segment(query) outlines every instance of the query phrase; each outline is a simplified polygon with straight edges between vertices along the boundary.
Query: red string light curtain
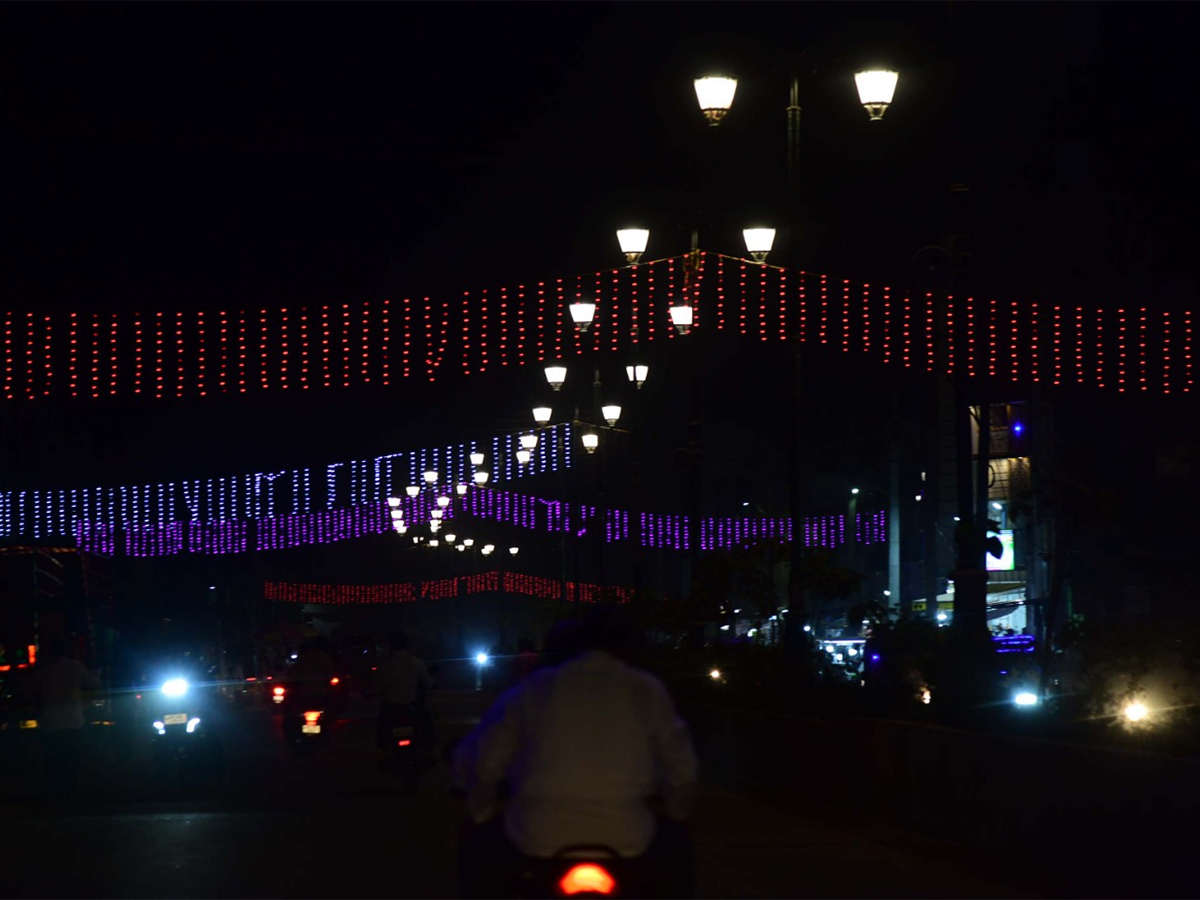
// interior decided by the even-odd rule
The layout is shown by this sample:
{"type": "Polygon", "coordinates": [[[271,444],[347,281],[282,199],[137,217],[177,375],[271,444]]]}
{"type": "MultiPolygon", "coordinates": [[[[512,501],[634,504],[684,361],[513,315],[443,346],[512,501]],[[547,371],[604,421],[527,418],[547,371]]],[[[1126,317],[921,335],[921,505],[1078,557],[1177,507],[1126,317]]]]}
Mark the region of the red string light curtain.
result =
{"type": "Polygon", "coordinates": [[[692,306],[694,328],[735,331],[757,342],[795,337],[844,354],[863,354],[892,365],[1014,381],[1090,385],[1125,392],[1188,393],[1192,387],[1192,312],[1154,310],[1138,301],[1100,308],[1067,297],[1051,303],[893,293],[887,286],[858,284],[699,251],[691,254],[564,279],[463,292],[457,301],[441,298],[333,302],[322,306],[115,313],[4,312],[2,398],[10,401],[65,397],[92,399],[131,395],[160,399],[280,390],[341,389],[390,384],[393,378],[433,380],[454,369],[474,376],[510,366],[538,364],[586,351],[629,351],[635,343],[681,339],[669,321],[668,308],[686,301],[692,306]],[[566,307],[576,300],[596,303],[595,319],[586,335],[577,332],[566,307]]]}

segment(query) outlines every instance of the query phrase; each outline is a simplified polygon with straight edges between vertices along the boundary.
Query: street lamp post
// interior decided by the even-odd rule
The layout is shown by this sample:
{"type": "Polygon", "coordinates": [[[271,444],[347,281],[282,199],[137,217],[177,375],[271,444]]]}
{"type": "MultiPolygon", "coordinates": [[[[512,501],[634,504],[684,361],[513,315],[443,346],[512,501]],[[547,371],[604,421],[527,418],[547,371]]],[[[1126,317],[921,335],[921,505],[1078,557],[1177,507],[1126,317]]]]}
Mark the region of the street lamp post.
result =
{"type": "MultiPolygon", "coordinates": [[[[800,336],[798,331],[790,341],[793,372],[789,380],[789,410],[791,421],[788,431],[788,501],[792,532],[788,593],[789,609],[803,610],[802,588],[799,578],[803,551],[802,533],[801,488],[803,437],[801,432],[802,362],[800,336]]],[[[791,226],[791,253],[797,255],[800,184],[800,94],[799,75],[794,75],[791,82],[789,100],[786,110],[788,219],[791,226]]],[[[711,126],[717,126],[725,119],[732,106],[737,86],[736,79],[723,75],[711,75],[694,80],[700,109],[711,126]]],[[[868,70],[856,73],[855,79],[860,101],[873,121],[880,120],[893,99],[899,73],[889,70],[868,70]]],[[[744,233],[748,249],[755,261],[763,262],[772,246],[774,234],[767,240],[767,229],[747,229],[744,233]]],[[[674,307],[671,316],[679,329],[674,307]]]]}

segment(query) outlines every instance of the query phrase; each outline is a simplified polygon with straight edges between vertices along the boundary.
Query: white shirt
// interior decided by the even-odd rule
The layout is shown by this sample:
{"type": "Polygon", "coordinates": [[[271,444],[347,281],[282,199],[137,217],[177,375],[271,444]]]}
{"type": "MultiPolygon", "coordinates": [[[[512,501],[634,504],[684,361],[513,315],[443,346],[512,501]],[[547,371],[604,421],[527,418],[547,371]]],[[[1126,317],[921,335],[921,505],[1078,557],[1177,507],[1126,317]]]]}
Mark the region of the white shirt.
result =
{"type": "Polygon", "coordinates": [[[80,661],[65,657],[57,657],[38,665],[36,684],[40,699],[39,727],[50,730],[79,729],[84,728],[83,693],[85,689],[95,691],[101,688],[101,680],[80,661]]]}
{"type": "Polygon", "coordinates": [[[682,819],[689,812],[697,778],[697,763],[689,733],[660,680],[629,666],[604,651],[590,651],[557,667],[538,670],[498,699],[455,755],[455,775],[460,787],[467,790],[469,811],[476,822],[484,821],[496,812],[498,785],[507,777],[513,796],[505,811],[505,831],[524,855],[545,858],[572,844],[605,844],[625,857],[643,854],[653,838],[655,823],[645,800],[656,795],[663,798],[668,816],[682,819]]]}
{"type": "Polygon", "coordinates": [[[406,650],[393,650],[379,665],[380,689],[382,702],[386,704],[413,704],[418,698],[418,685],[423,684],[427,689],[430,685],[430,677],[424,663],[406,650]]]}

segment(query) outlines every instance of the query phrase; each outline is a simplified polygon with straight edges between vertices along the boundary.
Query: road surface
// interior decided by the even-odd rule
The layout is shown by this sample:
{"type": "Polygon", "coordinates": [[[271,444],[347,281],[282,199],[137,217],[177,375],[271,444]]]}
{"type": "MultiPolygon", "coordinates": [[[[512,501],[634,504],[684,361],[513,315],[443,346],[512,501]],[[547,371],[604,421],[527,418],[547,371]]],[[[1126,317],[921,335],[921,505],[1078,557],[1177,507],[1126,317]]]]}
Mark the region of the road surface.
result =
{"type": "MultiPolygon", "coordinates": [[[[187,898],[457,897],[454,842],[464,812],[450,793],[446,765],[436,766],[412,796],[377,765],[372,702],[354,696],[328,743],[316,758],[298,758],[282,740],[278,718],[268,709],[230,711],[225,726],[229,774],[223,787],[197,796],[181,796],[159,781],[150,758],[150,729],[120,725],[91,729],[92,747],[79,801],[58,808],[38,799],[37,763],[32,732],[7,733],[0,801],[4,835],[0,843],[0,895],[8,897],[187,898]]],[[[698,863],[698,890],[701,897],[1007,897],[1035,895],[969,872],[906,841],[866,836],[824,823],[786,804],[741,795],[704,781],[692,823],[698,863]]],[[[487,697],[473,692],[440,692],[433,699],[443,740],[459,736],[477,722],[487,697]]]]}

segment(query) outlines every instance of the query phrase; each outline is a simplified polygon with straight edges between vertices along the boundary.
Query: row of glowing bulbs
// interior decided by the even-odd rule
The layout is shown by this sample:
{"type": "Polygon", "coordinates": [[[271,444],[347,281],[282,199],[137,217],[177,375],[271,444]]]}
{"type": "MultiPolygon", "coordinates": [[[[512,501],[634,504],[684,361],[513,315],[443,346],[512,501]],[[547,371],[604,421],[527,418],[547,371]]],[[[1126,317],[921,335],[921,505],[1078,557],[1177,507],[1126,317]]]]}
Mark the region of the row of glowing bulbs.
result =
{"type": "MultiPolygon", "coordinates": [[[[436,499],[436,507],[430,511],[429,527],[432,534],[436,535],[440,530],[445,513],[451,502],[449,495],[441,494],[436,499]]],[[[401,497],[390,497],[388,501],[393,528],[400,535],[406,534],[408,527],[404,520],[404,511],[401,497]]],[[[473,547],[475,542],[472,538],[466,538],[456,544],[458,536],[451,532],[444,535],[445,544],[463,552],[473,547]]],[[[537,435],[524,435],[522,439],[523,449],[517,453],[520,462],[528,462],[531,452],[537,441],[537,435]]],[[[424,482],[431,487],[437,484],[439,473],[435,470],[428,470],[423,473],[424,482]]],[[[485,456],[481,451],[470,454],[471,464],[477,467],[483,464],[485,456]]],[[[482,485],[488,481],[489,473],[479,469],[474,476],[475,483],[482,485]]],[[[407,495],[412,499],[421,493],[421,486],[411,485],[406,488],[407,495]]],[[[485,544],[479,550],[484,556],[491,555],[495,550],[495,544],[485,544]]],[[[465,483],[458,483],[455,489],[459,496],[465,495],[469,486],[465,483]]],[[[427,546],[436,547],[441,543],[435,536],[427,541],[427,546]]],[[[516,555],[520,549],[514,546],[509,548],[510,555],[516,555]]],[[[419,543],[424,539],[415,535],[412,542],[419,543]]]]}

